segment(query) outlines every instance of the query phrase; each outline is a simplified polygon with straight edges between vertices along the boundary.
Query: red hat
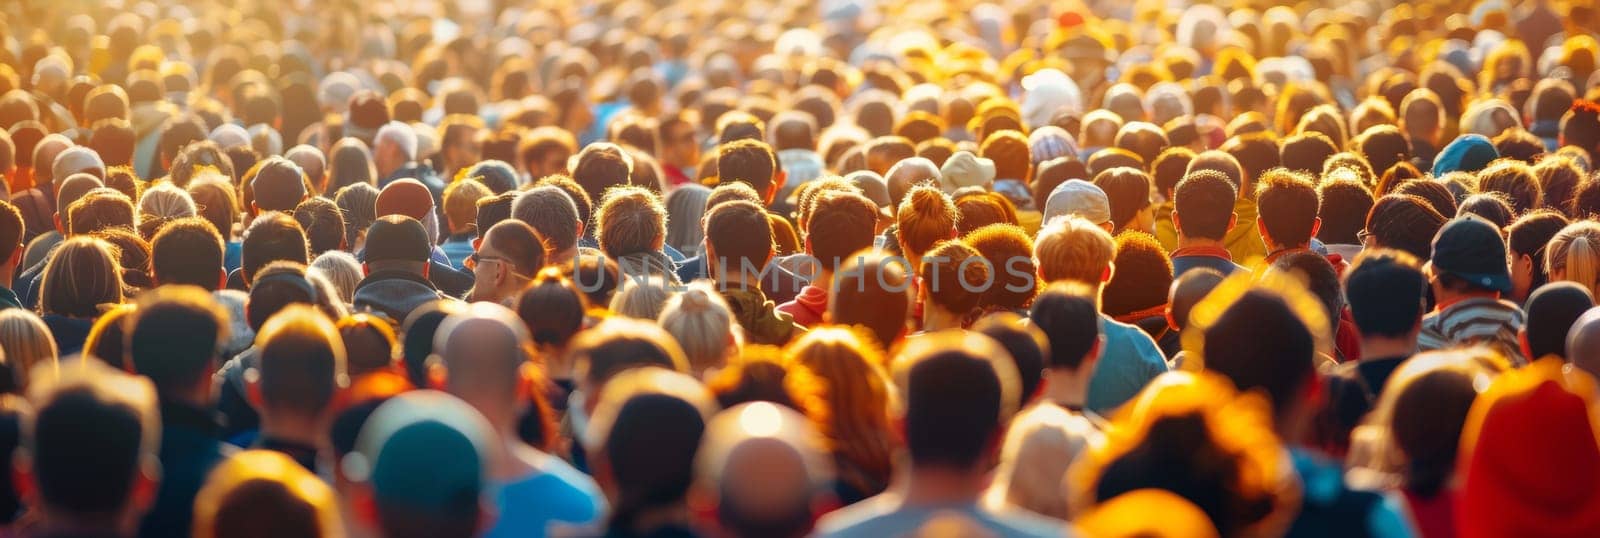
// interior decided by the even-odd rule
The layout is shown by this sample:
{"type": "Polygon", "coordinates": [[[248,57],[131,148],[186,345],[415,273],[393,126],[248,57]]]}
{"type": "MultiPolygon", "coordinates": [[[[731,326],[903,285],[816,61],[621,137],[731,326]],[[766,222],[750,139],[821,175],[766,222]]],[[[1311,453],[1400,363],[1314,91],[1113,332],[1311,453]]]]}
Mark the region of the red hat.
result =
{"type": "Polygon", "coordinates": [[[389,215],[404,215],[420,221],[424,220],[427,214],[433,210],[434,204],[431,192],[420,182],[414,179],[406,178],[393,181],[382,189],[376,200],[375,217],[381,217],[389,215]]]}
{"type": "Polygon", "coordinates": [[[1463,429],[1456,473],[1463,478],[1456,505],[1457,528],[1462,538],[1522,536],[1559,537],[1600,537],[1600,450],[1594,420],[1595,381],[1586,373],[1566,366],[1559,358],[1547,358],[1501,376],[1474,402],[1463,429]]]}

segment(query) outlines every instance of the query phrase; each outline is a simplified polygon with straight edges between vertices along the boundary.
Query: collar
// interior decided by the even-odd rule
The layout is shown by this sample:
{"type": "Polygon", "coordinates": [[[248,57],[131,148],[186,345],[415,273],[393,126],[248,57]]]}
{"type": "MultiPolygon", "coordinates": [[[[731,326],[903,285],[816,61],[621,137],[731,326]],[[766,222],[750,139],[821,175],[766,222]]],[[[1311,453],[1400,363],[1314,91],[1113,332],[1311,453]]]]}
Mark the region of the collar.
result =
{"type": "Polygon", "coordinates": [[[1478,292],[1454,299],[1437,303],[1434,312],[1442,312],[1456,305],[1471,301],[1476,302],[1487,301],[1498,302],[1500,297],[1497,292],[1478,292]]]}
{"type": "Polygon", "coordinates": [[[356,286],[357,289],[379,281],[392,280],[405,280],[415,282],[436,289],[431,281],[419,274],[407,271],[390,269],[372,272],[362,279],[356,286]]]}
{"type": "Polygon", "coordinates": [[[1167,304],[1159,304],[1151,307],[1136,311],[1127,313],[1113,317],[1118,322],[1129,324],[1133,324],[1141,320],[1153,317],[1165,315],[1167,304]]]}
{"type": "Polygon", "coordinates": [[[1171,257],[1175,259],[1181,257],[1187,257],[1191,256],[1200,257],[1211,257],[1220,258],[1225,260],[1232,261],[1231,253],[1224,247],[1220,245],[1197,245],[1199,246],[1180,247],[1173,252],[1171,257]]]}
{"type": "Polygon", "coordinates": [[[1312,250],[1307,246],[1303,247],[1288,247],[1279,249],[1271,252],[1264,258],[1262,264],[1265,265],[1269,265],[1273,263],[1278,259],[1286,255],[1299,252],[1307,252],[1312,250]]]}

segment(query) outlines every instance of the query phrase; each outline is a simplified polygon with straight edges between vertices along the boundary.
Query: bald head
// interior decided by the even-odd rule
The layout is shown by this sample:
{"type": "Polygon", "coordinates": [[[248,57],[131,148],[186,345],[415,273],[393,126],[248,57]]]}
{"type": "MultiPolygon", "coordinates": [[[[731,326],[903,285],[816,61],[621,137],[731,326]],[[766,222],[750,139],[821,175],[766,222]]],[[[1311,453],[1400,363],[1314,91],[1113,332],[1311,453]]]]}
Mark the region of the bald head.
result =
{"type": "Polygon", "coordinates": [[[937,183],[941,177],[939,167],[928,159],[920,156],[901,160],[888,169],[885,179],[890,197],[891,207],[898,207],[901,201],[910,188],[918,184],[929,181],[937,183]]]}
{"type": "Polygon", "coordinates": [[[35,178],[37,183],[48,183],[54,180],[53,173],[53,165],[57,157],[68,148],[73,146],[72,142],[64,136],[59,134],[51,134],[43,138],[34,146],[33,159],[35,170],[35,178]]]}
{"type": "Polygon", "coordinates": [[[440,325],[434,337],[434,352],[441,357],[447,374],[446,390],[472,404],[493,421],[515,417],[510,411],[515,406],[521,373],[520,369],[527,359],[526,349],[530,346],[531,339],[525,326],[513,311],[494,303],[480,302],[473,304],[464,311],[448,316],[440,325]]]}
{"type": "Polygon", "coordinates": [[[1600,376],[1600,307],[1590,309],[1576,320],[1569,331],[1567,338],[1568,361],[1592,375],[1600,376]]]}
{"type": "Polygon", "coordinates": [[[1190,310],[1224,280],[1224,275],[1217,270],[1206,268],[1195,268],[1184,273],[1172,283],[1169,296],[1170,322],[1177,329],[1181,330],[1186,325],[1190,310]]]}
{"type": "Polygon", "coordinates": [[[717,415],[708,426],[697,463],[697,482],[718,499],[718,519],[725,530],[739,536],[802,537],[811,531],[813,501],[826,492],[832,477],[832,469],[825,453],[815,440],[819,438],[811,423],[795,411],[766,402],[756,402],[733,407],[717,415]]]}

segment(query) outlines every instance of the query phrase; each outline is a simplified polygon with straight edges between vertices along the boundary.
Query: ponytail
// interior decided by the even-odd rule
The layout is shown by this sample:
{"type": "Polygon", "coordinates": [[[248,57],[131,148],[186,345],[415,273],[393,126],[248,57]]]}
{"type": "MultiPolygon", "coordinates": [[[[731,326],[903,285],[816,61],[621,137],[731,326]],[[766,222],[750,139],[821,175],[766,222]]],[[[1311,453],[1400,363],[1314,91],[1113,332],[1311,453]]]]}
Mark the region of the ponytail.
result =
{"type": "Polygon", "coordinates": [[[1596,291],[1597,277],[1600,277],[1600,253],[1596,252],[1595,247],[1588,236],[1580,234],[1574,237],[1568,247],[1566,257],[1566,273],[1567,279],[1578,283],[1588,289],[1593,295],[1596,291]]]}

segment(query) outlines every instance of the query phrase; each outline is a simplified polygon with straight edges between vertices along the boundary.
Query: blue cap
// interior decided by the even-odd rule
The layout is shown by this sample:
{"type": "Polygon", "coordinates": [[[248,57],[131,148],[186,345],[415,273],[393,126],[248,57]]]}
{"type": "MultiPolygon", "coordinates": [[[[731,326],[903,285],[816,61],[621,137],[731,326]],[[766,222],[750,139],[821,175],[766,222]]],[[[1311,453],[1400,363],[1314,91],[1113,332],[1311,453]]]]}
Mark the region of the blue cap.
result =
{"type": "Polygon", "coordinates": [[[1435,177],[1440,177],[1448,173],[1457,171],[1476,172],[1483,169],[1491,162],[1500,156],[1489,138],[1476,134],[1466,134],[1458,137],[1443,148],[1435,158],[1432,173],[1435,177]]]}

